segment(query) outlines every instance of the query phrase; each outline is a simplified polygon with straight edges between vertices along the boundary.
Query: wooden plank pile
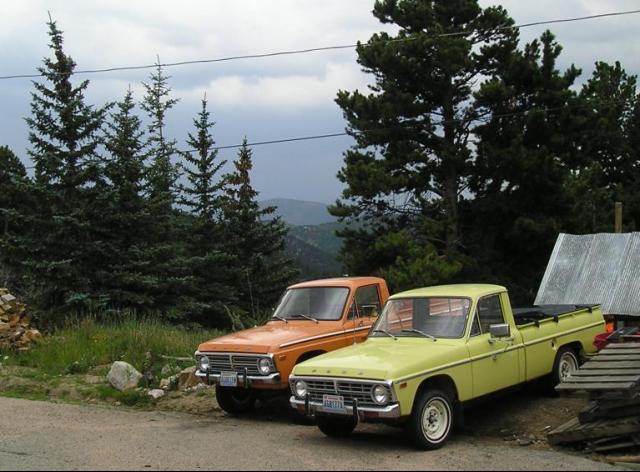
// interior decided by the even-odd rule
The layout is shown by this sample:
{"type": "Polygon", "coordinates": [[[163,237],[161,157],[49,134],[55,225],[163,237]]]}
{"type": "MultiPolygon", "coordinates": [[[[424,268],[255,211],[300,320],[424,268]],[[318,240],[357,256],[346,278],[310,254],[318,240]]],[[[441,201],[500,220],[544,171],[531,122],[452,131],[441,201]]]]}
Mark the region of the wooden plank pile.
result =
{"type": "Polygon", "coordinates": [[[568,445],[586,448],[592,452],[606,454],[632,450],[640,451],[640,343],[611,344],[595,357],[586,363],[569,379],[556,387],[558,393],[586,394],[593,402],[574,419],[549,433],[548,440],[552,445],[568,445]]]}
{"type": "Polygon", "coordinates": [[[26,306],[18,301],[14,296],[9,293],[9,290],[0,288],[0,350],[16,350],[23,351],[28,350],[33,343],[42,337],[41,333],[37,330],[31,327],[31,321],[26,311],[26,306]]]}

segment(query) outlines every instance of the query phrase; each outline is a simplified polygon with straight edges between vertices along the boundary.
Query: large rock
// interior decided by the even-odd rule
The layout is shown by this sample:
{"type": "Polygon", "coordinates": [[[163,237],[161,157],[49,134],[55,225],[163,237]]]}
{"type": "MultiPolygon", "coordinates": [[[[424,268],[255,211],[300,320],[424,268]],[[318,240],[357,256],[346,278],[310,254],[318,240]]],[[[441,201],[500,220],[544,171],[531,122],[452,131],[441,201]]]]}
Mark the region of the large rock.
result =
{"type": "Polygon", "coordinates": [[[125,362],[118,361],[113,364],[107,376],[107,379],[114,388],[120,391],[135,389],[143,378],[143,375],[132,366],[125,362]]]}
{"type": "Polygon", "coordinates": [[[160,389],[153,389],[148,392],[148,396],[155,400],[157,400],[165,396],[165,391],[160,389]]]}
{"type": "Polygon", "coordinates": [[[196,375],[197,368],[195,366],[190,368],[184,369],[178,376],[179,382],[178,380],[179,390],[185,390],[194,387],[201,383],[201,381],[196,375]]]}

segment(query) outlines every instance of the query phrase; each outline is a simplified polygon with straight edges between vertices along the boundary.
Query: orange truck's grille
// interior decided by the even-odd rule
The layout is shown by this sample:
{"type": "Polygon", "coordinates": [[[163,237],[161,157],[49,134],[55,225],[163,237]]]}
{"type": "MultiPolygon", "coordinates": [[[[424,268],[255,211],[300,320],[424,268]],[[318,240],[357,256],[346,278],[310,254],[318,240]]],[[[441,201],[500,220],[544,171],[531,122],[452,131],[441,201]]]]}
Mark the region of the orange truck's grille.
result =
{"type": "Polygon", "coordinates": [[[219,374],[222,372],[232,372],[245,373],[245,367],[248,374],[254,376],[260,375],[258,368],[258,362],[261,357],[255,356],[241,356],[221,354],[216,354],[214,355],[207,355],[210,362],[210,373],[215,374],[219,374]]]}

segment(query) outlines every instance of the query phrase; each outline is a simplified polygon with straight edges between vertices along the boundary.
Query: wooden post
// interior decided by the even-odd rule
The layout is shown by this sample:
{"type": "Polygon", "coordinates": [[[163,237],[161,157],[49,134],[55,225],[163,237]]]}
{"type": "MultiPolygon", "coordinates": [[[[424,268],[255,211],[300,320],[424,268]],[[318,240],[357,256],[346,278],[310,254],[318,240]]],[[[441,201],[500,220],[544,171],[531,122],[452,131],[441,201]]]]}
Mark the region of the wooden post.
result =
{"type": "Polygon", "coordinates": [[[622,202],[616,202],[615,207],[615,233],[619,234],[623,232],[623,206],[622,202]]]}

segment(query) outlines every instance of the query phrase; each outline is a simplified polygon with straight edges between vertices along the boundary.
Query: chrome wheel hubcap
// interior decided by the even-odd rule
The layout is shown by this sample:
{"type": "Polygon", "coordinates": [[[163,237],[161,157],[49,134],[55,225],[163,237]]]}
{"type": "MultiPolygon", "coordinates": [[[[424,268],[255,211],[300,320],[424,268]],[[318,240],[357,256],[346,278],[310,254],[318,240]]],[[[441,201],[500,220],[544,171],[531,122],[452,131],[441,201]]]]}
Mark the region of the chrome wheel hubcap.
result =
{"type": "Polygon", "coordinates": [[[575,358],[572,354],[567,353],[563,355],[563,356],[560,362],[559,369],[559,376],[561,381],[565,381],[572,377],[572,376],[578,369],[577,362],[575,358]]]}
{"type": "Polygon", "coordinates": [[[422,429],[424,434],[430,441],[437,442],[443,439],[446,435],[449,429],[450,417],[450,413],[448,405],[442,399],[434,398],[426,406],[423,413],[422,429]]]}

